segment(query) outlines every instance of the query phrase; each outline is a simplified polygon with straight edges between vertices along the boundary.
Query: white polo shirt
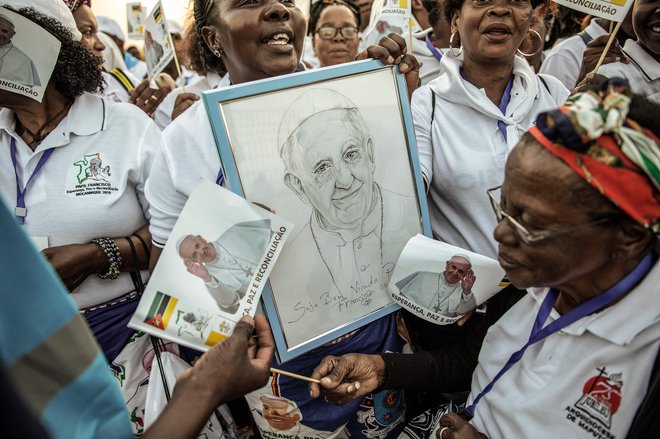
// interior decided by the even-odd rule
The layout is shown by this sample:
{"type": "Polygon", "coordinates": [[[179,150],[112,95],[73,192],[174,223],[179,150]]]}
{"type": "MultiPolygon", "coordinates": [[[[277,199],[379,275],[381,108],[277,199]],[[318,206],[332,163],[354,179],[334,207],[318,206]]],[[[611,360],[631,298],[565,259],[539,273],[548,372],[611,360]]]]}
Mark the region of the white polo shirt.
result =
{"type": "Polygon", "coordinates": [[[633,93],[644,96],[656,104],[660,104],[660,64],[643,48],[635,41],[629,38],[624,45],[623,51],[629,59],[629,64],[625,64],[621,62],[603,65],[597,72],[609,78],[619,77],[627,79],[631,86],[633,93]]]}
{"type": "Polygon", "coordinates": [[[497,222],[486,194],[488,189],[501,185],[504,178],[504,167],[509,153],[521,137],[534,123],[538,114],[559,107],[568,95],[568,90],[558,81],[546,75],[543,83],[523,58],[515,57],[512,88],[505,116],[483,91],[462,78],[459,70],[463,61],[448,54],[442,57],[440,74],[430,83],[419,88],[413,94],[411,108],[422,176],[429,186],[427,197],[432,231],[436,239],[494,258],[497,254],[497,244],[492,235],[497,222]],[[498,119],[506,124],[506,140],[498,126],[498,119]],[[434,114],[432,106],[432,93],[436,94],[434,114]]]}
{"type": "MultiPolygon", "coordinates": [[[[128,102],[130,97],[129,93],[126,89],[116,78],[106,71],[102,71],[102,75],[104,80],[104,89],[101,95],[106,98],[116,102],[128,102]]],[[[129,71],[121,70],[132,83],[134,88],[136,87],[142,82],[133,75],[129,71]]]]}
{"type": "MultiPolygon", "coordinates": [[[[26,200],[27,214],[24,227],[31,236],[47,236],[49,247],[78,243],[89,243],[94,237],[127,237],[148,223],[148,204],[144,195],[144,186],[155,154],[162,146],[161,132],[139,108],[132,105],[115,103],[95,95],[86,94],[76,98],[68,114],[33,152],[16,133],[14,112],[6,108],[0,111],[0,196],[13,213],[17,198],[15,173],[10,156],[10,138],[16,139],[17,171],[23,188],[46,149],[55,148],[54,152],[33,179],[27,191],[26,200]]],[[[72,297],[81,308],[99,304],[120,296],[134,289],[129,273],[123,273],[115,280],[103,280],[91,275],[72,293],[72,297]]],[[[142,278],[148,278],[145,271],[142,278]]]]}
{"type": "MultiPolygon", "coordinates": [[[[182,87],[178,87],[168,94],[157,108],[153,116],[155,124],[163,131],[172,121],[172,115],[175,105],[176,98],[184,92],[182,87]]],[[[200,78],[196,81],[186,87],[186,92],[195,94],[200,96],[203,91],[209,90],[215,88],[223,77],[214,72],[210,72],[205,76],[200,78]]]]}
{"type": "MultiPolygon", "coordinates": [[[[440,60],[438,60],[427,46],[426,41],[427,36],[433,32],[432,27],[427,29],[413,34],[412,47],[413,54],[422,65],[419,72],[421,84],[424,85],[436,78],[440,71],[440,60]]],[[[449,49],[445,48],[436,48],[443,56],[449,49]]]]}
{"type": "MultiPolygon", "coordinates": [[[[574,89],[580,71],[583,59],[583,54],[586,49],[586,45],[583,39],[578,35],[574,35],[558,44],[549,51],[542,64],[539,73],[546,74],[553,76],[561,82],[570,90],[574,89]]],[[[598,24],[594,18],[584,30],[592,39],[608,33],[598,24]]]]}
{"type": "MultiPolygon", "coordinates": [[[[157,154],[147,183],[145,192],[150,205],[150,229],[154,245],[163,248],[192,190],[201,178],[215,182],[221,166],[218,152],[206,110],[201,99],[169,125],[163,133],[164,146],[157,154]]],[[[228,73],[222,79],[216,88],[231,85],[228,73]]]]}
{"type": "MultiPolygon", "coordinates": [[[[589,315],[527,348],[520,361],[507,371],[478,403],[472,423],[490,438],[594,438],[623,439],[648,388],[651,373],[660,343],[660,308],[658,304],[658,285],[660,281],[660,264],[656,263],[644,280],[620,301],[600,312],[589,315]]],[[[489,330],[479,356],[479,363],[473,375],[470,402],[484,388],[506,363],[511,354],[520,349],[528,340],[534,321],[548,289],[530,289],[528,293],[489,330]]],[[[546,324],[559,318],[559,314],[553,309],[546,324]]]]}

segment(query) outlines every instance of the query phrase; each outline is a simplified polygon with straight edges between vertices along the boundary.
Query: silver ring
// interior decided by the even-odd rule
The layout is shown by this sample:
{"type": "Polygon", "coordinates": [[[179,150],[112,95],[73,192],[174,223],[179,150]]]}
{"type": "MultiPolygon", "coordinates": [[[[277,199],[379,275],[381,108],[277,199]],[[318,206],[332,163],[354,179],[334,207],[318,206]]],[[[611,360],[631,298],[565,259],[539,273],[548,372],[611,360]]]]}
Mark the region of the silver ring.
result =
{"type": "Polygon", "coordinates": [[[439,437],[441,439],[445,438],[444,437],[443,435],[445,430],[451,430],[451,427],[447,426],[445,426],[440,430],[439,437]]]}

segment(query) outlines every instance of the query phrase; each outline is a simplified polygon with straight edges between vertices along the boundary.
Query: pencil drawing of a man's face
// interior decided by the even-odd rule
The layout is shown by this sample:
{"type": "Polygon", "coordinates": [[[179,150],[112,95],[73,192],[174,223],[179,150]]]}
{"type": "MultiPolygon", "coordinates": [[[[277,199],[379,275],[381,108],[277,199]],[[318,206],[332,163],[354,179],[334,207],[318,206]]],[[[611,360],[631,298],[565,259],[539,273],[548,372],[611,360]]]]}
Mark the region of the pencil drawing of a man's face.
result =
{"type": "Polygon", "coordinates": [[[321,112],[307,119],[295,132],[295,151],[285,182],[303,201],[312,205],[329,229],[351,229],[360,225],[372,209],[374,201],[373,178],[374,167],[373,156],[373,141],[364,124],[355,121],[361,118],[357,109],[334,109],[321,112]]]}

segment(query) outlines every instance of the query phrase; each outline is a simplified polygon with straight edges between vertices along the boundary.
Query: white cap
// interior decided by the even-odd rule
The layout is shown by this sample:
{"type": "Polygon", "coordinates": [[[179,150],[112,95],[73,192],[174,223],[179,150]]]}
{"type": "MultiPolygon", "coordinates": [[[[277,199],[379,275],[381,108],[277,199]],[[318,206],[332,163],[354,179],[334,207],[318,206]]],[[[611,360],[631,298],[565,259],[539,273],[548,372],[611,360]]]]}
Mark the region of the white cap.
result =
{"type": "Polygon", "coordinates": [[[15,25],[13,21],[7,16],[1,13],[0,14],[0,19],[2,19],[8,22],[13,26],[15,25]]]}
{"type": "Polygon", "coordinates": [[[306,91],[302,94],[290,105],[280,123],[278,134],[278,143],[280,150],[289,138],[306,120],[319,113],[330,110],[341,109],[358,109],[355,104],[342,94],[336,91],[328,89],[317,88],[306,91]]]}
{"type": "Polygon", "coordinates": [[[72,33],[75,41],[79,41],[82,39],[82,35],[77,28],[75,21],[71,12],[62,0],[8,0],[1,2],[15,9],[19,9],[29,7],[45,15],[53,18],[60,22],[64,26],[72,33]]]}
{"type": "Polygon", "coordinates": [[[459,253],[460,254],[456,254],[451,257],[450,260],[454,258],[459,257],[465,259],[471,265],[472,263],[470,258],[468,255],[459,253]]]}
{"type": "Polygon", "coordinates": [[[180,255],[180,249],[181,245],[186,238],[194,236],[191,234],[187,234],[182,236],[176,241],[175,248],[178,254],[180,255]]]}
{"type": "Polygon", "coordinates": [[[123,41],[127,40],[121,27],[118,22],[111,18],[106,16],[96,16],[98,24],[99,31],[100,31],[108,35],[116,37],[123,41]]]}

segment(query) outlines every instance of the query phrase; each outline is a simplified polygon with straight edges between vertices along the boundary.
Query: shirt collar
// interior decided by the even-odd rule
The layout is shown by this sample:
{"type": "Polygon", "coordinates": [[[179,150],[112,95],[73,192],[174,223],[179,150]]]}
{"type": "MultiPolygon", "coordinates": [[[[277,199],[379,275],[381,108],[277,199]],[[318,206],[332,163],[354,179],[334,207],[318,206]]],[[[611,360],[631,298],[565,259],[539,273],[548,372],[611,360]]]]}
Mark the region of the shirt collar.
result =
{"type": "MultiPolygon", "coordinates": [[[[625,345],[629,343],[641,332],[652,324],[660,321],[660,308],[651,305],[657,302],[657,286],[660,282],[660,265],[657,261],[647,276],[630,292],[617,303],[599,312],[585,317],[565,328],[561,331],[578,337],[587,331],[597,336],[618,345],[625,345]]],[[[540,305],[549,290],[548,288],[532,288],[528,291],[540,305]]],[[[553,308],[551,317],[554,321],[560,316],[553,308]]]]}
{"type": "Polygon", "coordinates": [[[3,46],[0,46],[0,51],[5,52],[9,52],[13,47],[13,43],[11,42],[8,43],[3,46]]]}
{"type": "MultiPolygon", "coordinates": [[[[106,128],[105,127],[106,112],[108,103],[98,96],[86,93],[81,96],[77,97],[65,117],[57,126],[41,143],[33,152],[36,153],[48,148],[64,146],[69,143],[71,134],[82,136],[92,135],[106,128]]],[[[6,130],[12,137],[19,138],[15,131],[15,119],[14,112],[5,108],[0,111],[0,130],[6,130]]]]}
{"type": "Polygon", "coordinates": [[[623,51],[628,57],[642,72],[650,80],[655,80],[660,78],[660,64],[643,48],[635,41],[633,39],[629,39],[624,43],[623,51]]]}
{"type": "Polygon", "coordinates": [[[322,227],[319,220],[317,212],[313,211],[310,221],[311,229],[315,240],[320,247],[333,245],[337,247],[345,245],[358,237],[363,237],[368,235],[382,225],[382,199],[378,185],[374,182],[374,193],[376,200],[374,207],[362,224],[360,236],[350,236],[350,232],[334,231],[330,231],[322,227]]]}

